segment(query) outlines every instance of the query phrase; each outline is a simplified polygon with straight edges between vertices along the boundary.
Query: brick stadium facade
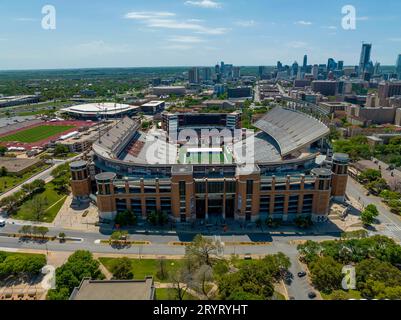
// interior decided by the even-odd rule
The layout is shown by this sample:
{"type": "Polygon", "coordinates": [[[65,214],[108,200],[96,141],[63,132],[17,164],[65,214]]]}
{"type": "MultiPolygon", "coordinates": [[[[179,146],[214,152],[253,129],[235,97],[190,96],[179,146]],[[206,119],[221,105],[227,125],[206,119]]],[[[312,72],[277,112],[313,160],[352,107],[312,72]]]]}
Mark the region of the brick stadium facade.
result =
{"type": "MultiPolygon", "coordinates": [[[[316,222],[323,222],[327,220],[331,199],[340,200],[344,199],[347,180],[348,156],[343,154],[335,154],[330,161],[317,166],[316,159],[319,153],[306,153],[316,141],[320,141],[329,133],[321,124],[304,115],[288,113],[293,111],[275,111],[261,121],[268,121],[275,131],[284,133],[280,123],[276,116],[287,116],[284,126],[291,122],[307,121],[306,125],[316,126],[305,140],[308,130],[300,130],[299,136],[287,136],[285,141],[277,137],[277,142],[280,147],[278,159],[259,157],[252,165],[234,164],[148,164],[140,162],[140,157],[125,157],[124,148],[120,148],[116,141],[126,146],[139,139],[136,126],[134,130],[128,129],[133,126],[132,119],[125,119],[118,125],[118,129],[111,129],[109,133],[94,144],[92,161],[71,163],[72,179],[71,184],[74,198],[81,201],[91,196],[96,198],[100,219],[105,220],[113,220],[118,212],[129,210],[140,218],[146,219],[151,212],[166,212],[174,221],[182,222],[217,219],[233,219],[247,221],[270,218],[286,222],[292,222],[298,217],[309,217],[316,222]],[[292,147],[285,147],[284,141],[288,142],[292,147]]],[[[266,148],[272,146],[263,133],[255,136],[266,138],[266,148]]],[[[265,122],[258,125],[266,130],[270,131],[265,122]]],[[[258,147],[255,152],[261,152],[262,148],[258,147]]],[[[292,125],[292,132],[296,131],[292,125]]]]}

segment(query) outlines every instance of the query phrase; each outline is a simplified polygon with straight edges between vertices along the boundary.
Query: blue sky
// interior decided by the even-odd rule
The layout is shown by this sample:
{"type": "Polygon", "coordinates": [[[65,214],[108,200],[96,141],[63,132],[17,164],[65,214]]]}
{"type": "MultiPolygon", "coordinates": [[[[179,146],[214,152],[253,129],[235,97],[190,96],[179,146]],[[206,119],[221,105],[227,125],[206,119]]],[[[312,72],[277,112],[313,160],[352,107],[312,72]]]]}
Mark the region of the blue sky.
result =
{"type": "Polygon", "coordinates": [[[88,1],[68,0],[50,0],[46,2],[37,0],[0,0],[0,69],[95,67],[176,66],[213,65],[221,60],[238,65],[273,65],[278,60],[290,65],[295,60],[301,63],[304,54],[308,54],[310,63],[326,63],[329,57],[345,61],[346,65],[358,64],[361,41],[373,43],[372,60],[387,65],[394,65],[397,55],[401,53],[401,1],[397,0],[330,0],[145,0],[92,0],[88,1]],[[357,18],[356,30],[344,30],[341,26],[342,16],[341,8],[349,3],[356,8],[357,18]],[[51,3],[56,9],[56,30],[45,30],[41,28],[42,6],[51,3]]]}

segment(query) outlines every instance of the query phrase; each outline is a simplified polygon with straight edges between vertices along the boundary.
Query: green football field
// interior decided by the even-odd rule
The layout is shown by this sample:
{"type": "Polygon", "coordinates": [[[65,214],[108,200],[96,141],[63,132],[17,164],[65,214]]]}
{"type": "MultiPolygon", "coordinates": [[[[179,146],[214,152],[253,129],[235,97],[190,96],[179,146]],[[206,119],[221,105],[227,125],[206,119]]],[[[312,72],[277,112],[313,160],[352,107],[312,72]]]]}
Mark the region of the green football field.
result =
{"type": "Polygon", "coordinates": [[[41,141],[53,136],[60,134],[74,128],[74,126],[68,126],[46,125],[43,125],[25,130],[23,130],[7,136],[0,137],[0,142],[14,142],[29,143],[33,143],[41,141]]]}
{"type": "Polygon", "coordinates": [[[224,148],[224,152],[212,154],[210,153],[193,153],[188,157],[186,152],[186,148],[181,148],[179,151],[179,155],[178,162],[181,164],[225,164],[223,163],[230,164],[233,162],[233,156],[230,151],[226,148],[224,148]]]}

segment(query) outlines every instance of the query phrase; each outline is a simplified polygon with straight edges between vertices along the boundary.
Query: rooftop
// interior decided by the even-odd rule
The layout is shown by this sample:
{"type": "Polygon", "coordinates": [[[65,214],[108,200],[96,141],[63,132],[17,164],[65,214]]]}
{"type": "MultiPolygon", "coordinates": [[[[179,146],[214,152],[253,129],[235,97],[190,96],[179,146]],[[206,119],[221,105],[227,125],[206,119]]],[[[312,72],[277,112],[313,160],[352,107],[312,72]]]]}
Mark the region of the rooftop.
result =
{"type": "Polygon", "coordinates": [[[150,102],[143,104],[142,107],[156,107],[166,102],[162,101],[150,101],[150,102]]]}
{"type": "Polygon", "coordinates": [[[9,158],[6,157],[1,157],[0,160],[0,168],[5,167],[9,173],[18,173],[27,169],[41,162],[42,160],[34,158],[34,159],[9,158]]]}
{"type": "Polygon", "coordinates": [[[147,300],[154,300],[155,292],[153,277],[149,277],[144,280],[107,280],[103,281],[97,280],[91,280],[87,278],[83,279],[79,287],[74,289],[74,290],[70,297],[70,300],[147,300]]]}
{"type": "Polygon", "coordinates": [[[138,109],[138,106],[133,106],[125,104],[107,103],[89,103],[87,104],[83,104],[74,106],[67,108],[61,109],[62,112],[76,113],[81,114],[111,114],[109,115],[117,114],[128,111],[138,109]]]}

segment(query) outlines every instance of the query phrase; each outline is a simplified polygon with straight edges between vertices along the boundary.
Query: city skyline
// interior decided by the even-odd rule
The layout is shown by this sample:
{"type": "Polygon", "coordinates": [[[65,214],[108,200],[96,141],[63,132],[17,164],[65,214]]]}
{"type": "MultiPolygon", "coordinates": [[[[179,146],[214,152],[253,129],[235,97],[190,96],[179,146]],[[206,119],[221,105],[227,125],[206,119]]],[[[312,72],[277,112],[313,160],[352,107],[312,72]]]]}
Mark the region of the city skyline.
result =
{"type": "Polygon", "coordinates": [[[242,66],[275,65],[278,60],[290,66],[295,60],[302,66],[302,56],[307,55],[309,64],[324,64],[330,58],[344,62],[344,66],[359,65],[361,42],[372,43],[371,59],[373,63],[377,61],[384,65],[395,66],[397,58],[401,51],[401,39],[395,30],[400,30],[401,3],[394,0],[388,1],[385,8],[377,5],[376,1],[354,1],[352,5],[356,8],[356,30],[344,30],[341,23],[343,18],[341,1],[333,1],[325,6],[325,10],[320,10],[316,0],[306,3],[295,3],[287,1],[254,1],[237,0],[233,1],[207,0],[194,1],[176,0],[167,1],[156,0],[144,2],[120,0],[112,5],[106,1],[99,1],[94,4],[55,0],[52,4],[56,10],[56,30],[44,30],[41,26],[43,2],[34,0],[21,4],[5,0],[0,5],[0,70],[19,69],[93,68],[114,67],[212,66],[218,62],[225,61],[242,66]]]}

